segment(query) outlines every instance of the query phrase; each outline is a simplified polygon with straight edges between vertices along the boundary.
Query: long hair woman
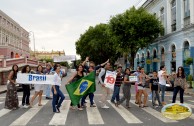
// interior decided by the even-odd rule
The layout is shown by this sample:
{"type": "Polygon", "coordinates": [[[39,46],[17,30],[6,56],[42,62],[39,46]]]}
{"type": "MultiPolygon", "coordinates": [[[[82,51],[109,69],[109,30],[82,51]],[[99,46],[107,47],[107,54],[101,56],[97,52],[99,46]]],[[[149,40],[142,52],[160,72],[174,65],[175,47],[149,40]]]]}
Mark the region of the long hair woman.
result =
{"type": "Polygon", "coordinates": [[[180,66],[179,68],[178,66],[177,74],[174,74],[173,76],[175,80],[174,83],[174,87],[173,96],[172,103],[175,103],[176,101],[176,97],[178,92],[180,91],[180,103],[183,103],[184,101],[183,97],[184,93],[184,92],[187,88],[187,83],[184,71],[184,68],[180,66]]]}
{"type": "Polygon", "coordinates": [[[18,67],[17,65],[13,65],[11,72],[9,74],[8,79],[9,81],[7,85],[7,90],[5,102],[5,108],[8,109],[12,109],[14,110],[19,108],[18,96],[17,94],[16,81],[17,77],[18,67]]]}
{"type": "Polygon", "coordinates": [[[120,101],[119,104],[123,103],[126,99],[126,108],[130,108],[129,101],[130,103],[131,95],[131,84],[129,79],[130,73],[130,69],[128,68],[125,69],[125,74],[123,84],[124,82],[123,89],[123,96],[120,101]]]}
{"type": "MultiPolygon", "coordinates": [[[[33,102],[38,95],[39,97],[38,102],[38,106],[42,106],[41,102],[42,100],[42,96],[44,88],[44,85],[40,84],[36,84],[34,85],[35,91],[35,93],[32,98],[30,104],[31,108],[33,106],[33,102]]],[[[43,67],[40,65],[37,66],[37,70],[36,74],[43,74],[43,67]]]]}
{"type": "MultiPolygon", "coordinates": [[[[24,108],[28,108],[29,104],[30,105],[29,101],[30,95],[30,85],[28,84],[22,84],[23,91],[22,106],[24,108]]],[[[25,66],[24,67],[22,70],[22,73],[30,73],[31,69],[29,65],[27,65],[25,66]]]]}
{"type": "Polygon", "coordinates": [[[139,92],[138,99],[139,107],[142,107],[141,103],[141,99],[142,93],[144,95],[143,106],[143,107],[147,107],[147,101],[148,95],[145,89],[146,81],[150,78],[145,74],[144,69],[145,68],[139,68],[141,73],[140,73],[139,77],[138,92],[139,92]]]}
{"type": "Polygon", "coordinates": [[[52,87],[53,99],[52,104],[53,108],[53,112],[58,113],[60,112],[60,109],[59,109],[62,103],[65,98],[64,94],[62,92],[60,89],[61,83],[60,71],[61,67],[56,65],[55,65],[53,70],[55,71],[54,78],[54,85],[52,87]],[[57,106],[56,104],[57,102],[57,106]]]}
{"type": "MultiPolygon", "coordinates": [[[[68,84],[73,81],[76,81],[82,78],[83,77],[84,77],[83,69],[84,71],[83,66],[84,65],[80,64],[77,69],[77,72],[67,81],[67,85],[68,84]]],[[[77,105],[78,109],[79,110],[83,110],[83,108],[81,108],[80,104],[77,105]]],[[[73,106],[72,102],[70,106],[71,106],[71,109],[75,109],[73,106]]]]}

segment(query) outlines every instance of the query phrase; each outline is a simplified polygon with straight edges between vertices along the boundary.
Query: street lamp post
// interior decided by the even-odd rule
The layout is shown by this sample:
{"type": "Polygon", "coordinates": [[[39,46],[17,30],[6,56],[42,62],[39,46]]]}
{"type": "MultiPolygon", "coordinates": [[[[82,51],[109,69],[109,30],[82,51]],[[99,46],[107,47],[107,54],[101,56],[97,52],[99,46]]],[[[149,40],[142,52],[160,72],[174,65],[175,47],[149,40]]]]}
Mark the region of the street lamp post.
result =
{"type": "Polygon", "coordinates": [[[35,39],[34,32],[33,31],[29,31],[29,33],[32,33],[34,46],[34,58],[35,56],[35,39]]]}

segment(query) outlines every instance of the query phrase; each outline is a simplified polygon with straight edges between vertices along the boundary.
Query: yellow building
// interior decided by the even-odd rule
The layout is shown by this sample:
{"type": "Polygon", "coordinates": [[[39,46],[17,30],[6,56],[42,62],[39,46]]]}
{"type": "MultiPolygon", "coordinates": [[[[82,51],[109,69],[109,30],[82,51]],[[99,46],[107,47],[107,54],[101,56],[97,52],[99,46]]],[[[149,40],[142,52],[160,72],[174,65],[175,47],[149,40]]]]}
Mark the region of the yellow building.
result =
{"type": "MultiPolygon", "coordinates": [[[[51,50],[53,51],[35,51],[35,57],[38,59],[53,59],[54,56],[60,56],[65,55],[65,51],[64,50],[62,51],[55,51],[51,50]]],[[[34,53],[32,50],[31,53],[30,53],[33,58],[34,53]]]]}

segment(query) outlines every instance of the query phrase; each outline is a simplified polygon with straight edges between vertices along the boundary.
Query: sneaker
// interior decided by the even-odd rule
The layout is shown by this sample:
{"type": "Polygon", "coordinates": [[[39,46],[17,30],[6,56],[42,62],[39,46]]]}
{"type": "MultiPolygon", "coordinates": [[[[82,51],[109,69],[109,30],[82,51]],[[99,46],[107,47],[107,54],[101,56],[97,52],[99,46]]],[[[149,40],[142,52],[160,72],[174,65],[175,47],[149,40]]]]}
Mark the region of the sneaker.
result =
{"type": "Polygon", "coordinates": [[[100,108],[106,109],[110,108],[106,105],[105,105],[100,108]]]}
{"type": "Polygon", "coordinates": [[[22,105],[21,108],[25,108],[25,109],[29,107],[26,105],[22,105]]]}
{"type": "Polygon", "coordinates": [[[79,111],[83,111],[83,108],[78,108],[79,111]]]}
{"type": "Polygon", "coordinates": [[[94,105],[90,105],[90,107],[96,107],[96,105],[92,104],[94,105]]]}
{"type": "Polygon", "coordinates": [[[111,103],[115,104],[115,101],[111,100],[111,103]]]}

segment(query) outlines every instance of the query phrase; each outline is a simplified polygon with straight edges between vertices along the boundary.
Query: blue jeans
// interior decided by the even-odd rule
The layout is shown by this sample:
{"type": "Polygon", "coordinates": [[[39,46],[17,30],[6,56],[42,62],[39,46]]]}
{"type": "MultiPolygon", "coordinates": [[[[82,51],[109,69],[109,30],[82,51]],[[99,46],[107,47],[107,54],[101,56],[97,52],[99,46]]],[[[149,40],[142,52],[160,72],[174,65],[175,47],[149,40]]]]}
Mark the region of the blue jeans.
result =
{"type": "Polygon", "coordinates": [[[174,86],[173,97],[172,103],[174,103],[176,102],[176,97],[178,92],[180,91],[180,103],[183,103],[184,102],[183,97],[184,93],[184,89],[183,89],[179,86],[175,87],[174,86]]]}
{"type": "Polygon", "coordinates": [[[46,88],[45,93],[46,97],[50,97],[51,87],[51,85],[46,85],[46,88]]]}
{"type": "Polygon", "coordinates": [[[64,94],[62,93],[59,87],[60,86],[55,85],[55,86],[57,93],[58,94],[54,94],[54,89],[52,88],[53,97],[52,106],[53,108],[53,112],[56,112],[56,106],[59,108],[60,107],[62,103],[65,98],[64,94]],[[59,99],[58,100],[60,101],[57,101],[57,96],[59,99]],[[57,102],[57,106],[56,104],[57,102]]]}
{"type": "Polygon", "coordinates": [[[115,98],[118,103],[120,100],[119,94],[120,92],[120,86],[116,86],[115,84],[114,89],[114,90],[111,101],[112,102],[116,101],[115,100],[115,98]]]}
{"type": "Polygon", "coordinates": [[[162,92],[161,97],[161,101],[164,102],[165,93],[166,87],[166,85],[161,85],[160,83],[160,89],[162,92]]]}
{"type": "Polygon", "coordinates": [[[94,97],[94,93],[90,93],[86,94],[86,95],[82,97],[81,102],[81,106],[83,106],[88,95],[89,95],[90,103],[90,105],[93,105],[95,103],[93,101],[94,97]]]}

